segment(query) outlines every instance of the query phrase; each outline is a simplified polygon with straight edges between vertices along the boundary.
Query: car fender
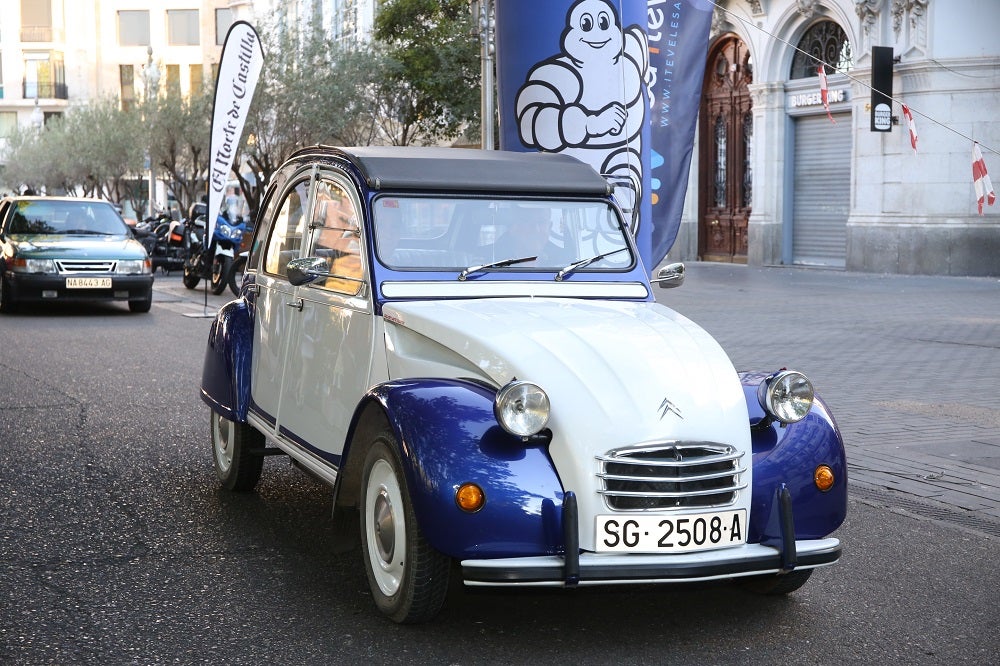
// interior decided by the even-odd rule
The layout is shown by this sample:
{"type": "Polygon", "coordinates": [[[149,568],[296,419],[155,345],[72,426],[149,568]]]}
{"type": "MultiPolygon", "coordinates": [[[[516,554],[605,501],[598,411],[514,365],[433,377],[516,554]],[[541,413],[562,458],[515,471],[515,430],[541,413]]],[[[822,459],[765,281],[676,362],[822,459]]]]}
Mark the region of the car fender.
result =
{"type": "MultiPolygon", "coordinates": [[[[496,390],[473,381],[441,379],[411,379],[384,383],[370,390],[358,413],[363,413],[366,405],[379,404],[395,434],[400,459],[419,528],[429,544],[442,553],[458,559],[510,557],[555,554],[562,548],[561,519],[563,490],[547,450],[547,438],[541,437],[525,442],[500,428],[492,411],[496,390]],[[455,494],[460,484],[472,482],[482,487],[487,501],[475,514],[464,511],[456,504],[455,494]]],[[[345,461],[352,453],[345,450],[345,461]]]]}
{"type": "Polygon", "coordinates": [[[201,397],[215,412],[234,422],[246,422],[250,396],[253,335],[253,323],[247,302],[240,298],[230,302],[221,307],[211,327],[206,348],[201,385],[201,397]]]}
{"type": "Polygon", "coordinates": [[[757,398],[757,387],[763,375],[743,375],[743,386],[751,422],[753,460],[753,482],[751,513],[748,528],[748,540],[755,543],[767,534],[769,520],[775,510],[776,493],[783,486],[788,489],[791,497],[796,539],[816,539],[826,537],[839,527],[847,515],[847,466],[842,436],[824,401],[817,394],[809,414],[801,421],[783,426],[777,422],[762,426],[764,412],[757,398]],[[829,491],[819,491],[814,482],[814,472],[819,465],[828,465],[834,473],[835,483],[829,491]]]}

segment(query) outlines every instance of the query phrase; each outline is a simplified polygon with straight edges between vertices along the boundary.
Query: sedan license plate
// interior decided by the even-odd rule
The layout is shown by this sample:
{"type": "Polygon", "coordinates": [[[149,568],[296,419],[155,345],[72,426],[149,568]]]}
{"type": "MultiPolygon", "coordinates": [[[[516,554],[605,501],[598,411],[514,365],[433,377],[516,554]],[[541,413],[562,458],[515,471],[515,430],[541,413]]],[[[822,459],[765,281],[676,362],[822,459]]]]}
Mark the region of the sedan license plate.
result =
{"type": "Polygon", "coordinates": [[[654,515],[600,515],[596,517],[596,552],[609,552],[660,553],[704,550],[744,544],[746,540],[746,510],[728,511],[676,516],[654,515]]]}
{"type": "Polygon", "coordinates": [[[112,278],[108,277],[66,277],[66,289],[73,289],[112,288],[112,278]]]}

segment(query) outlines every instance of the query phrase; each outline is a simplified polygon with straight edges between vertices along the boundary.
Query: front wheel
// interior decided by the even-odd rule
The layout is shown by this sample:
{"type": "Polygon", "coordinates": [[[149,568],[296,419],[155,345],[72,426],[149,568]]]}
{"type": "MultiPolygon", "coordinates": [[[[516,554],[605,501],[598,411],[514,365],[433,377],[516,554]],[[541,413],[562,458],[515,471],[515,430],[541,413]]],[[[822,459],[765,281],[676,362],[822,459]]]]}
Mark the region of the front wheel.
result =
{"type": "Polygon", "coordinates": [[[397,623],[414,623],[426,621],[438,613],[446,597],[450,565],[449,558],[435,550],[425,541],[419,530],[399,461],[395,452],[394,435],[386,430],[377,435],[365,459],[360,500],[360,522],[364,563],[372,595],[379,610],[397,623]]]}
{"type": "Polygon", "coordinates": [[[133,313],[147,313],[150,311],[152,303],[152,287],[147,292],[142,300],[136,301],[130,300],[128,304],[129,310],[133,313]]]}
{"type": "Polygon", "coordinates": [[[16,303],[12,298],[10,288],[6,280],[5,281],[1,272],[0,275],[0,312],[5,313],[13,313],[16,309],[16,303]]]}
{"type": "Polygon", "coordinates": [[[246,257],[242,256],[234,260],[229,272],[228,285],[234,295],[239,296],[240,291],[240,280],[245,270],[247,261],[246,257]]]}
{"type": "Polygon", "coordinates": [[[263,435],[247,424],[231,421],[213,411],[210,415],[211,421],[211,435],[214,465],[221,484],[226,489],[236,491],[248,491],[253,489],[259,480],[262,472],[265,444],[263,435]]]}
{"type": "Polygon", "coordinates": [[[215,258],[212,265],[211,288],[212,295],[220,295],[226,288],[232,266],[232,259],[224,254],[215,258]]]}

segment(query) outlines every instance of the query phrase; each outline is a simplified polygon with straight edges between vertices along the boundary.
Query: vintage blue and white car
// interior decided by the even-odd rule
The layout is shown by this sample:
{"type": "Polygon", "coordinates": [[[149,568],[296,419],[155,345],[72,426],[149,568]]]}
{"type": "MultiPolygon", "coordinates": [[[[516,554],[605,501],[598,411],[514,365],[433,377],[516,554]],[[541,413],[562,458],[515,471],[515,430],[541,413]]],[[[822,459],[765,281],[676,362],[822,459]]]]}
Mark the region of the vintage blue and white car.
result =
{"type": "Polygon", "coordinates": [[[216,471],[225,489],[250,490],[257,484],[265,455],[286,453],[297,466],[333,486],[335,532],[345,548],[360,545],[377,608],[399,623],[426,620],[440,610],[452,575],[472,586],[565,586],[737,579],[764,593],[788,593],[803,585],[815,568],[837,562],[842,546],[831,534],[845,519],[847,478],[843,444],[835,422],[805,376],[795,371],[738,372],[714,339],[694,323],[654,300],[651,284],[674,287],[683,281],[683,265],[666,266],[651,283],[607,181],[570,156],[432,148],[314,148],[298,152],[277,172],[264,196],[240,297],[220,308],[209,337],[200,394],[211,409],[211,437],[216,471]]]}

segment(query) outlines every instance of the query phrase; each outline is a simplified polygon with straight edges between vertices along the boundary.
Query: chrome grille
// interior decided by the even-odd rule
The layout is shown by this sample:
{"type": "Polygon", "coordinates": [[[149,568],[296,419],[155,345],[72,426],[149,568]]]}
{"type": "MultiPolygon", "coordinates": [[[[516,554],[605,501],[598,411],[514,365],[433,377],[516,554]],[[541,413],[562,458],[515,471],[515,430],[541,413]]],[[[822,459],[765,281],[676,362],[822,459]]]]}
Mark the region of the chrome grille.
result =
{"type": "Polygon", "coordinates": [[[104,274],[114,272],[116,265],[116,260],[64,260],[56,260],[57,270],[62,274],[104,274]]]}
{"type": "Polygon", "coordinates": [[[736,501],[738,491],[748,486],[741,478],[746,470],[741,465],[743,453],[731,446],[706,442],[672,442],[610,451],[599,457],[601,490],[609,507],[616,510],[639,510],[712,507],[728,505],[736,501]]]}

